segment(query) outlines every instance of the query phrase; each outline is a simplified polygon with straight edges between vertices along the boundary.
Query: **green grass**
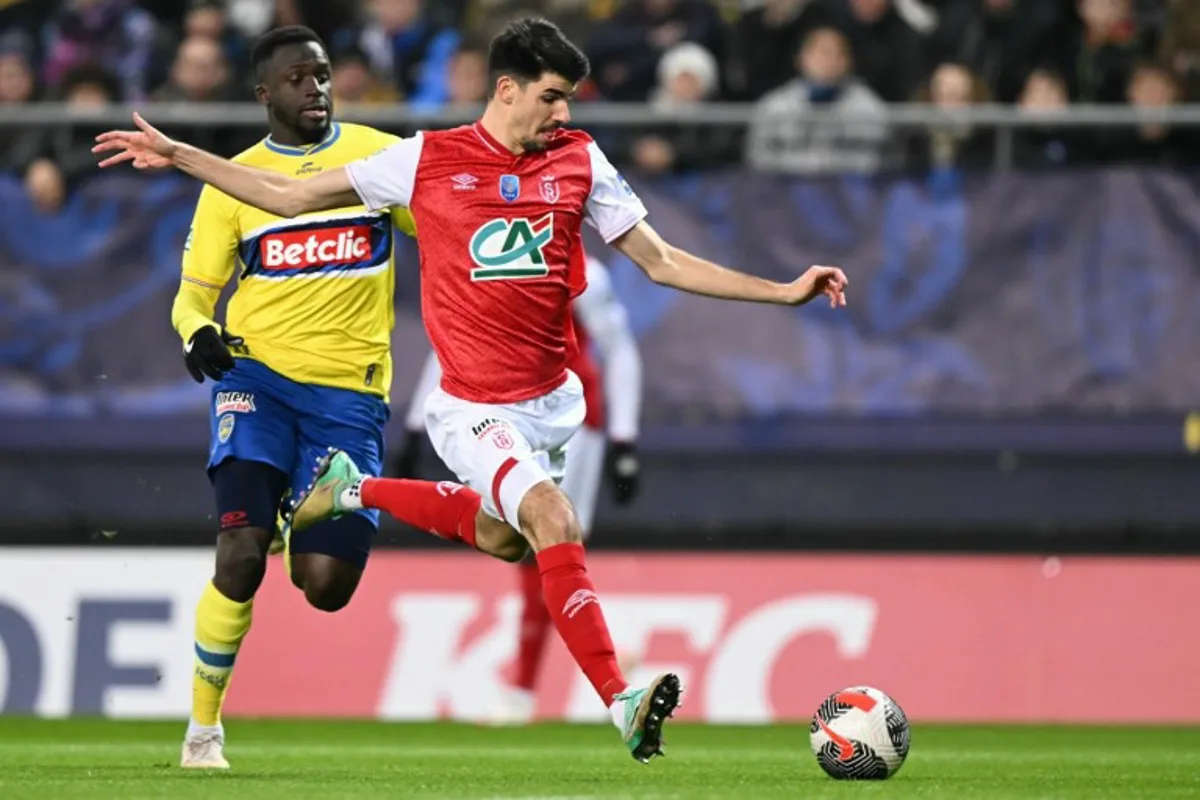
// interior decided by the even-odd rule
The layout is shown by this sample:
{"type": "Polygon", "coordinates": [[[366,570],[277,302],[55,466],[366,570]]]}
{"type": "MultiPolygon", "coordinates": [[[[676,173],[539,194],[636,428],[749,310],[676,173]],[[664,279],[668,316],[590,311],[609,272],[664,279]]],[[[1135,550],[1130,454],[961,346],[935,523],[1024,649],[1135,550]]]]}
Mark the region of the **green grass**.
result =
{"type": "Polygon", "coordinates": [[[882,783],[836,783],[823,776],[810,753],[805,727],[730,727],[672,725],[667,757],[643,766],[630,759],[612,728],[554,725],[499,730],[447,724],[419,725],[349,722],[230,721],[227,753],[234,770],[224,774],[184,772],[177,767],[182,726],[176,723],[0,718],[0,798],[7,800],[77,798],[265,799],[338,798],[655,798],[916,798],[1151,798],[1200,797],[1200,729],[914,726],[911,756],[897,777],[882,783]]]}

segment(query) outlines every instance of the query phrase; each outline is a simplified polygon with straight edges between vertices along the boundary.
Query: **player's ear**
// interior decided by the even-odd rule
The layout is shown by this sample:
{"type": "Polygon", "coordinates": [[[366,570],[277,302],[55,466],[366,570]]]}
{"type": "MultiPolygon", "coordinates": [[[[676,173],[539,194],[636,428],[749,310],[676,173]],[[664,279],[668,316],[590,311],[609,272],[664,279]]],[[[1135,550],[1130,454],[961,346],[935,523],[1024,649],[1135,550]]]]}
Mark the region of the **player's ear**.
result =
{"type": "Polygon", "coordinates": [[[496,96],[502,103],[511,104],[514,100],[516,96],[518,86],[516,81],[510,76],[506,75],[502,75],[497,78],[496,87],[496,96]]]}
{"type": "Polygon", "coordinates": [[[262,84],[256,84],[254,91],[255,97],[258,102],[263,105],[268,105],[270,101],[270,96],[268,88],[262,84]]]}

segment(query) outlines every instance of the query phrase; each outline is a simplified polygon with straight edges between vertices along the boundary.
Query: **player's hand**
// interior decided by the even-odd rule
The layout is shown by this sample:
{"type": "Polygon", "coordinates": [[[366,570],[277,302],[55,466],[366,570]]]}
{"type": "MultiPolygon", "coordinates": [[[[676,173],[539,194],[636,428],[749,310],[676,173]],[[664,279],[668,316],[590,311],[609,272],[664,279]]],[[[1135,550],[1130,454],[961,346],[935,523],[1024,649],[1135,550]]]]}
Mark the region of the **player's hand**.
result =
{"type": "Polygon", "coordinates": [[[607,455],[607,471],[612,484],[613,497],[618,506],[629,505],[637,496],[640,486],[640,462],[634,442],[610,441],[607,455]]]}
{"type": "Polygon", "coordinates": [[[406,479],[417,479],[419,471],[419,464],[422,448],[423,432],[406,430],[400,450],[393,463],[396,477],[406,479]]]}
{"type": "Polygon", "coordinates": [[[203,383],[205,375],[215,381],[221,380],[236,364],[230,348],[242,346],[244,340],[225,331],[218,332],[214,326],[206,326],[195,332],[185,347],[185,364],[190,374],[196,382],[203,383]]]}
{"type": "Polygon", "coordinates": [[[173,157],[179,146],[176,142],[163,134],[143,119],[138,113],[134,111],[133,120],[139,130],[133,131],[107,131],[96,136],[96,144],[91,151],[97,154],[111,152],[117,153],[106,158],[99,163],[100,168],[104,168],[131,161],[133,166],[138,169],[151,169],[171,166],[173,157]]]}
{"type": "Polygon", "coordinates": [[[800,305],[808,302],[819,295],[823,294],[829,297],[831,307],[846,306],[845,289],[849,282],[841,269],[827,266],[812,266],[802,276],[788,285],[786,297],[789,304],[800,305]]]}

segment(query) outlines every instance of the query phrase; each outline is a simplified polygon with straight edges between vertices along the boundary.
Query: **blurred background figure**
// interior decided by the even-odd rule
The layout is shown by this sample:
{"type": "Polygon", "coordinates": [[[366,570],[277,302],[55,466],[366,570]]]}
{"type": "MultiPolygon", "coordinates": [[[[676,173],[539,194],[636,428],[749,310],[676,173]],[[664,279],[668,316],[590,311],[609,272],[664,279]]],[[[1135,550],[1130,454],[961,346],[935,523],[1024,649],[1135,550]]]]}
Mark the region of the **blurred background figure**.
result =
{"type": "Polygon", "coordinates": [[[68,0],[46,30],[48,44],[43,76],[48,86],[56,87],[63,83],[69,70],[87,64],[94,64],[106,70],[118,81],[118,97],[132,100],[145,98],[152,87],[148,83],[152,61],[161,42],[159,25],[153,16],[138,7],[130,0],[68,0]]]}
{"type": "MultiPolygon", "coordinates": [[[[1015,134],[1014,164],[1023,169],[1035,170],[1060,167],[1086,161],[1085,139],[1087,134],[1048,125],[1023,129],[1015,134]]],[[[1037,69],[1030,73],[1018,99],[1018,107],[1031,116],[1064,111],[1070,105],[1066,81],[1057,73],[1048,69],[1037,69]]]]}
{"type": "MultiPolygon", "coordinates": [[[[1138,126],[1113,141],[1107,159],[1115,162],[1179,167],[1200,164],[1200,142],[1194,134],[1165,124],[1150,123],[1138,126]]],[[[1170,68],[1149,62],[1142,62],[1133,67],[1127,90],[1127,101],[1134,107],[1152,109],[1165,109],[1178,104],[1181,93],[1177,79],[1170,68]]]]}
{"type": "Polygon", "coordinates": [[[947,0],[938,6],[939,22],[932,40],[933,52],[942,62],[958,62],[974,71],[992,90],[996,100],[1010,104],[1016,100],[1030,71],[1048,56],[1056,39],[1064,34],[1067,17],[1065,4],[1040,0],[947,0]]]}
{"type": "Polygon", "coordinates": [[[1183,98],[1188,102],[1200,102],[1200,4],[1187,0],[1170,0],[1168,16],[1164,25],[1159,61],[1172,69],[1183,91],[1183,98]]]}
{"type": "MultiPolygon", "coordinates": [[[[70,191],[80,182],[92,176],[95,170],[95,158],[91,151],[95,135],[104,130],[104,126],[70,126],[28,131],[14,145],[8,157],[14,171],[24,174],[25,184],[29,197],[39,211],[45,214],[58,212],[70,191]]],[[[117,98],[117,80],[109,73],[99,66],[84,64],[68,69],[62,76],[55,91],[55,97],[72,109],[82,111],[102,110],[117,98]]]]}
{"type": "Polygon", "coordinates": [[[153,92],[152,99],[162,102],[226,102],[245,99],[246,94],[231,82],[231,70],[219,40],[201,35],[191,35],[181,43],[176,53],[168,82],[153,92]]]}
{"type": "Polygon", "coordinates": [[[798,77],[760,99],[749,132],[747,160],[757,170],[797,174],[812,174],[830,172],[873,172],[881,166],[888,131],[883,123],[868,119],[878,113],[882,119],[883,101],[855,74],[853,59],[846,36],[836,29],[827,27],[814,30],[804,40],[795,60],[798,77]],[[859,117],[846,123],[818,124],[806,121],[805,116],[810,110],[859,117]]]}
{"type": "Polygon", "coordinates": [[[335,35],[332,45],[335,51],[350,43],[356,44],[367,56],[373,72],[381,76],[387,76],[409,102],[425,106],[437,106],[447,101],[449,92],[447,83],[450,65],[458,48],[461,36],[454,28],[442,26],[423,14],[421,0],[371,0],[365,22],[349,31],[344,30],[335,35]]]}
{"type": "Polygon", "coordinates": [[[848,34],[856,75],[878,96],[886,102],[902,102],[912,97],[930,66],[928,34],[932,31],[936,18],[925,5],[913,0],[845,0],[831,5],[836,10],[835,21],[848,34]]]}
{"type": "Polygon", "coordinates": [[[790,81],[795,76],[794,55],[804,37],[816,27],[829,23],[831,16],[820,0],[765,0],[762,4],[742,14],[732,35],[734,52],[730,64],[730,79],[731,89],[736,98],[754,100],[790,81]]]}
{"type": "Polygon", "coordinates": [[[397,103],[401,95],[390,82],[381,78],[372,71],[367,55],[358,46],[349,46],[331,55],[333,70],[333,93],[335,112],[357,104],[372,105],[397,103]]]}
{"type": "MultiPolygon", "coordinates": [[[[943,123],[909,136],[906,163],[908,168],[923,171],[936,168],[956,168],[976,169],[988,166],[994,161],[994,137],[989,129],[980,129],[964,123],[943,123]]],[[[952,111],[990,102],[991,98],[987,84],[964,64],[947,62],[937,66],[928,83],[918,94],[917,99],[938,109],[952,111]]]]}
{"type": "Polygon", "coordinates": [[[725,57],[725,40],[722,22],[715,7],[704,0],[629,0],[620,6],[611,19],[599,26],[588,41],[587,52],[592,62],[593,76],[603,98],[614,101],[646,101],[657,82],[659,61],[666,52],[679,43],[690,42],[701,45],[719,60],[725,57]]]}
{"type": "MultiPolygon", "coordinates": [[[[642,171],[650,175],[709,168],[735,163],[740,159],[742,138],[738,129],[715,125],[684,125],[664,126],[627,133],[614,151],[616,157],[629,161],[642,171]]],[[[719,68],[715,56],[699,44],[685,42],[674,46],[662,56],[657,69],[658,81],[649,98],[652,108],[681,112],[691,112],[702,118],[704,102],[716,99],[719,91],[719,68]]]]}
{"type": "Polygon", "coordinates": [[[1066,45],[1059,50],[1059,71],[1066,77],[1072,100],[1079,102],[1104,103],[1120,103],[1126,98],[1126,87],[1134,65],[1146,48],[1144,36],[1133,13],[1132,0],[1075,0],[1080,23],[1069,35],[1066,45]]]}

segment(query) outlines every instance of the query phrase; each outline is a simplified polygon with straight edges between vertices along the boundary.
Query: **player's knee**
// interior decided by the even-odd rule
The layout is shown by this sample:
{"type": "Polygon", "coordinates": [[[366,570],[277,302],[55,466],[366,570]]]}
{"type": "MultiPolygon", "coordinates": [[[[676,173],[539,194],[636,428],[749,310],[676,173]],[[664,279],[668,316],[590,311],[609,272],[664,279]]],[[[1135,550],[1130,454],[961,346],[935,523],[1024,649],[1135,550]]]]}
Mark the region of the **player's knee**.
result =
{"type": "Polygon", "coordinates": [[[582,541],[582,532],[578,519],[568,498],[552,483],[547,482],[533,487],[522,501],[519,511],[521,528],[536,551],[562,543],[582,541]]]}
{"type": "Polygon", "coordinates": [[[236,602],[247,602],[254,596],[262,582],[266,568],[266,553],[271,537],[271,532],[256,528],[242,528],[222,532],[218,538],[216,565],[213,584],[224,596],[236,602]]]}
{"type": "Polygon", "coordinates": [[[494,556],[509,563],[517,563],[523,560],[530,552],[529,543],[518,533],[517,535],[493,547],[489,552],[494,556]]]}
{"type": "Polygon", "coordinates": [[[293,580],[304,592],[306,600],[313,608],[328,612],[336,612],[347,606],[355,592],[363,571],[351,564],[330,557],[313,554],[301,556],[293,557],[293,580]]]}
{"type": "Polygon", "coordinates": [[[331,584],[316,582],[304,586],[305,597],[310,606],[318,610],[331,613],[339,611],[348,605],[355,590],[340,584],[331,584]]]}
{"type": "Polygon", "coordinates": [[[521,533],[508,524],[492,517],[481,511],[476,517],[476,532],[475,547],[480,551],[510,563],[515,563],[523,559],[529,552],[529,544],[521,533]]]}

